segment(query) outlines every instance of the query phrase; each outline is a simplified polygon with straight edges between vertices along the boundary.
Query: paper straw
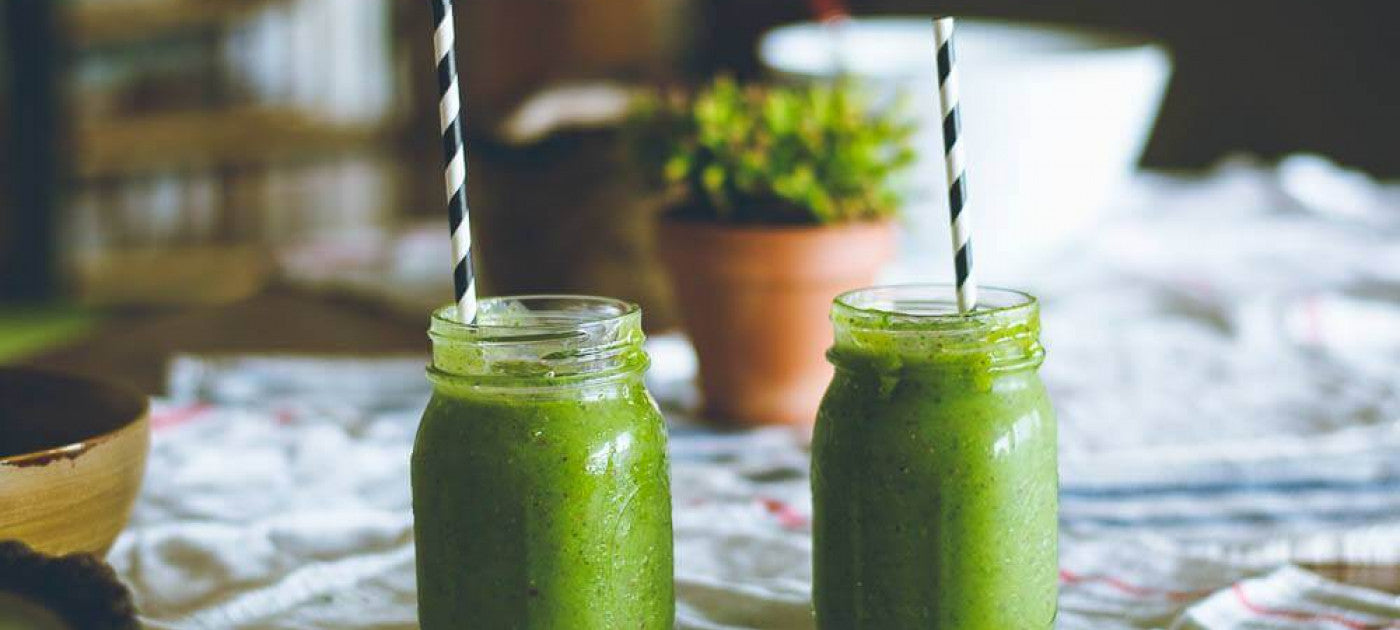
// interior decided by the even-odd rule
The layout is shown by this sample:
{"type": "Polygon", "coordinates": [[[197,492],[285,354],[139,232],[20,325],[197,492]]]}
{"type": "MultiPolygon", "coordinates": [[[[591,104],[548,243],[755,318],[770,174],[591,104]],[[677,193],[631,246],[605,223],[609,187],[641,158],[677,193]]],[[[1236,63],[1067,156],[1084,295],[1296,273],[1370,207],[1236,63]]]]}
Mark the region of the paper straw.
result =
{"type": "Polygon", "coordinates": [[[436,26],[434,40],[440,96],[439,107],[442,143],[445,162],[445,180],[454,265],[453,274],[459,321],[469,324],[475,320],[477,308],[474,271],[472,261],[470,224],[465,187],[466,180],[465,153],[460,117],[461,111],[460,91],[454,51],[455,37],[452,0],[431,0],[436,26]]]}
{"type": "Polygon", "coordinates": [[[937,64],[951,225],[952,245],[954,256],[957,305],[960,314],[974,310],[977,302],[977,285],[973,269],[970,213],[966,211],[967,189],[964,155],[960,137],[961,129],[957,73],[953,39],[954,33],[954,21],[952,17],[934,18],[934,30],[937,49],[937,64]]]}

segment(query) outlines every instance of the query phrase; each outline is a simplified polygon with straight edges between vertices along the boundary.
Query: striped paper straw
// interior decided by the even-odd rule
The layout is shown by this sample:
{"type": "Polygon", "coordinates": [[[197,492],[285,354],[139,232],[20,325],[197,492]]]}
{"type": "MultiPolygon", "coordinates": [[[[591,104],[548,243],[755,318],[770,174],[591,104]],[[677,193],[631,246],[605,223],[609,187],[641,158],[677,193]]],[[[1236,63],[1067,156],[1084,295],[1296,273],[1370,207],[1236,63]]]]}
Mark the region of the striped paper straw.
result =
{"type": "Polygon", "coordinates": [[[960,137],[961,128],[958,87],[958,75],[956,71],[953,38],[955,20],[951,17],[939,17],[934,20],[938,75],[951,225],[952,245],[954,255],[957,304],[960,313],[972,312],[977,302],[977,288],[972,259],[970,214],[966,212],[967,188],[964,155],[960,137]]]}
{"type": "Polygon", "coordinates": [[[460,91],[454,51],[455,37],[452,0],[431,0],[436,26],[434,40],[440,96],[439,108],[441,127],[441,136],[445,162],[445,180],[454,265],[454,286],[459,319],[465,324],[475,321],[477,307],[474,271],[472,261],[470,225],[465,186],[466,180],[465,155],[460,115],[461,111],[460,91]]]}

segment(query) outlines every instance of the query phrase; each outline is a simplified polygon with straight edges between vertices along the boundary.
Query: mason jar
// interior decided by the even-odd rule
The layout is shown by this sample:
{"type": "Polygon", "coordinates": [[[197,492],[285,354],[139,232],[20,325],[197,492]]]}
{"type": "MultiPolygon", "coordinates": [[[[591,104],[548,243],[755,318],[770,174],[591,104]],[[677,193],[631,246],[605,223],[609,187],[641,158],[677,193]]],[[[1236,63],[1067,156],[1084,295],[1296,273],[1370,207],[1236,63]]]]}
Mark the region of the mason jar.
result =
{"type": "Polygon", "coordinates": [[[674,617],[671,513],[665,423],[642,381],[650,360],[644,350],[639,307],[607,298],[574,296],[524,296],[481,300],[476,323],[462,324],[451,307],[438,310],[431,320],[432,362],[427,373],[435,388],[419,428],[411,459],[420,623],[424,629],[542,629],[612,630],[617,628],[670,630],[674,617]]]}
{"type": "Polygon", "coordinates": [[[831,310],[836,340],[827,354],[836,371],[818,414],[812,448],[814,600],[818,628],[825,630],[1045,630],[1052,627],[1057,609],[1057,433],[1054,412],[1037,372],[1045,354],[1039,341],[1038,304],[1032,295],[1009,290],[983,288],[975,311],[959,315],[952,286],[909,285],[861,289],[838,296],[831,310]]]}

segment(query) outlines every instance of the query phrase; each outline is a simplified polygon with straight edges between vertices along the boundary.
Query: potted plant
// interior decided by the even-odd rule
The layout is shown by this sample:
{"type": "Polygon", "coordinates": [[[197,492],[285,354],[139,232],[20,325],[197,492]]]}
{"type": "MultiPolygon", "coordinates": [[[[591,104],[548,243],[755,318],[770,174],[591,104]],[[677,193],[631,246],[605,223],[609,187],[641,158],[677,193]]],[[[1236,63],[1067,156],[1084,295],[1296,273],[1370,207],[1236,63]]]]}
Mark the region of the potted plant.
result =
{"type": "Polygon", "coordinates": [[[828,312],[831,300],[842,291],[872,284],[880,267],[894,256],[893,218],[900,203],[893,177],[913,162],[912,126],[897,110],[877,115],[854,85],[843,83],[797,86],[744,86],[722,77],[692,96],[665,95],[642,98],[631,116],[635,153],[642,168],[667,192],[667,210],[658,225],[659,256],[668,270],[683,322],[697,351],[706,416],[742,424],[811,424],[832,370],[823,357],[832,335],[828,312]]]}

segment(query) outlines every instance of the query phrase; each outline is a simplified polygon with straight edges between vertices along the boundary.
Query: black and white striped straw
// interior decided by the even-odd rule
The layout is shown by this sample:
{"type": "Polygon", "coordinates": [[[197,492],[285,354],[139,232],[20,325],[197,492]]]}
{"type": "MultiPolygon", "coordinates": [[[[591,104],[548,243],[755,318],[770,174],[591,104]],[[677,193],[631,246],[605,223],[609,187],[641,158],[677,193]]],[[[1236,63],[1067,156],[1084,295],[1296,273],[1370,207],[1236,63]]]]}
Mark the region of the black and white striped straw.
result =
{"type": "Polygon", "coordinates": [[[462,108],[454,48],[455,36],[452,0],[431,0],[436,26],[434,40],[440,96],[439,108],[441,127],[441,137],[445,162],[445,183],[451,234],[456,302],[460,321],[470,323],[475,321],[477,305],[471,247],[472,243],[465,185],[466,181],[465,153],[461,121],[462,108]]]}
{"type": "Polygon", "coordinates": [[[960,313],[968,313],[976,308],[978,290],[973,267],[971,240],[971,217],[966,208],[968,195],[963,147],[960,141],[961,128],[957,72],[954,50],[954,20],[951,16],[934,18],[934,30],[937,49],[937,64],[951,225],[952,245],[954,256],[957,305],[960,313]]]}

